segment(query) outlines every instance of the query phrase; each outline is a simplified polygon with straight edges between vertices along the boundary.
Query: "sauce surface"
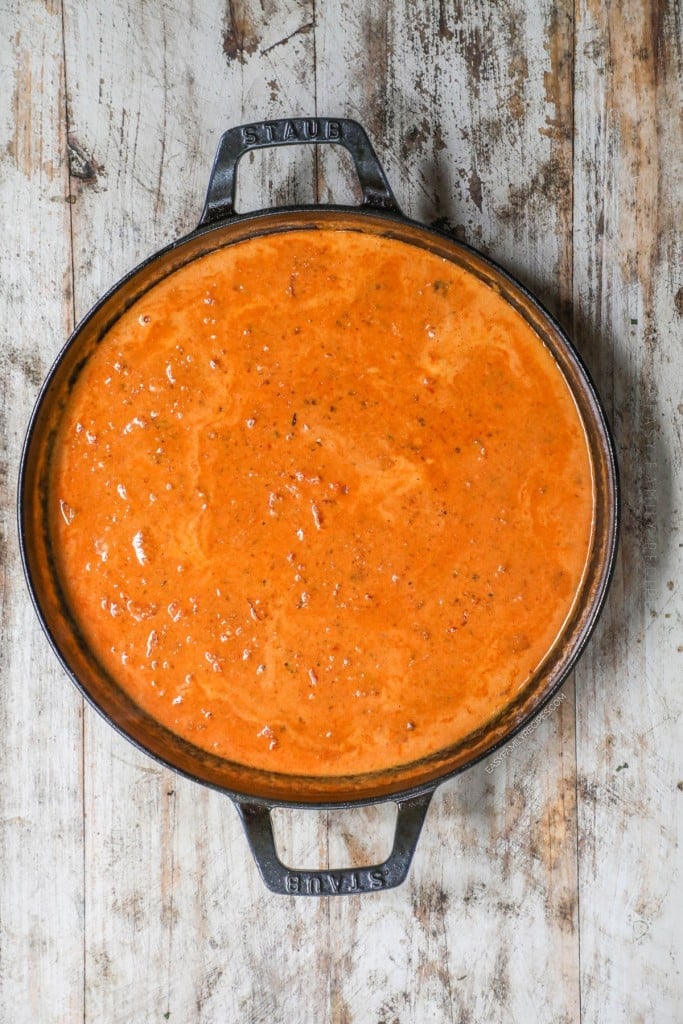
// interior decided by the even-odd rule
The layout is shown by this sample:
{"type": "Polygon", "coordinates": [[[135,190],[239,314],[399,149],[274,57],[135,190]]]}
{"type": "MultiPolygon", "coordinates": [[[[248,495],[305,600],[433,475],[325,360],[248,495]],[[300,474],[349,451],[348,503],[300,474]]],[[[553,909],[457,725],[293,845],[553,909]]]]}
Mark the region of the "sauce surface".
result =
{"type": "Polygon", "coordinates": [[[589,552],[593,511],[592,471],[582,425],[570,392],[553,358],[524,319],[490,287],[453,263],[395,240],[348,231],[300,230],[243,241],[201,258],[166,278],[125,313],[103,339],[74,384],[52,457],[49,515],[52,546],[65,595],[82,632],[111,676],[157,719],[202,749],[247,765],[288,773],[330,776],[378,770],[419,759],[459,741],[514,699],[549,652],[572,607],[589,552]]]}

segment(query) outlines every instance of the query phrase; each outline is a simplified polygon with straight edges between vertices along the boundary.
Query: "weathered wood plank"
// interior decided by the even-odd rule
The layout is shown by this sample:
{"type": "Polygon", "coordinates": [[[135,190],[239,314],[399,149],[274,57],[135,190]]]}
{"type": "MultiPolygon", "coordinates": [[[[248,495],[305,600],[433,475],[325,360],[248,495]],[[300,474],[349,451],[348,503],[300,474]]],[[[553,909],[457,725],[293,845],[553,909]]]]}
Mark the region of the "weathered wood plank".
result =
{"type": "Polygon", "coordinates": [[[681,147],[682,26],[680,4],[608,6],[583,2],[577,7],[575,287],[576,334],[606,396],[619,449],[624,500],[621,548],[616,578],[602,629],[577,672],[582,1003],[583,1019],[608,1022],[673,1021],[680,1019],[681,981],[676,966],[683,940],[680,923],[681,884],[680,833],[682,722],[681,673],[681,477],[682,465],[680,385],[682,330],[683,238],[680,227],[681,147]]]}
{"type": "MultiPolygon", "coordinates": [[[[566,319],[571,290],[572,152],[571,64],[572,8],[570,4],[453,5],[426,2],[389,5],[378,2],[360,5],[326,4],[319,12],[317,87],[318,111],[345,111],[366,124],[405,212],[452,229],[456,235],[490,254],[541,295],[566,319]]],[[[331,932],[345,937],[342,959],[332,963],[331,991],[336,992],[336,1020],[352,1020],[359,985],[367,992],[365,1015],[372,1020],[570,1021],[576,1019],[579,1004],[576,881],[574,688],[568,683],[554,713],[492,773],[482,764],[440,789],[432,805],[407,887],[376,899],[331,904],[331,932]]],[[[352,181],[320,154],[320,196],[333,196],[352,181]]],[[[330,828],[330,854],[341,857],[345,845],[330,828]]]]}
{"type": "MultiPolygon", "coordinates": [[[[326,988],[311,990],[306,975],[309,934],[318,932],[326,914],[324,904],[305,906],[272,898],[259,879],[230,801],[170,774],[137,753],[94,716],[86,714],[86,1021],[175,1020],[276,1020],[284,1004],[292,1009],[281,1019],[296,1020],[310,1010],[315,1020],[325,1018],[326,988]],[[282,954],[282,935],[288,936],[285,958],[282,954]]],[[[213,155],[221,132],[236,123],[288,113],[312,85],[312,18],[307,6],[292,2],[279,8],[258,3],[190,4],[179,10],[130,3],[125,9],[101,3],[67,5],[65,23],[72,171],[74,255],[77,312],[82,315],[94,299],[141,258],[194,226],[200,213],[213,155]]],[[[281,159],[267,154],[240,166],[239,199],[242,209],[313,198],[313,154],[295,164],[281,159]]],[[[311,857],[324,850],[325,821],[301,815],[296,823],[311,857]]],[[[280,830],[286,842],[289,825],[280,830]]]]}
{"type": "Polygon", "coordinates": [[[83,1006],[82,799],[81,774],[81,699],[65,679],[40,630],[23,581],[15,527],[16,479],[23,435],[42,379],[70,327],[72,314],[68,193],[65,161],[64,94],[60,4],[3,3],[0,45],[0,218],[3,228],[3,248],[0,257],[0,566],[0,605],[2,610],[0,732],[0,1018],[4,1021],[44,1021],[48,1024],[81,1019],[83,1006]]]}

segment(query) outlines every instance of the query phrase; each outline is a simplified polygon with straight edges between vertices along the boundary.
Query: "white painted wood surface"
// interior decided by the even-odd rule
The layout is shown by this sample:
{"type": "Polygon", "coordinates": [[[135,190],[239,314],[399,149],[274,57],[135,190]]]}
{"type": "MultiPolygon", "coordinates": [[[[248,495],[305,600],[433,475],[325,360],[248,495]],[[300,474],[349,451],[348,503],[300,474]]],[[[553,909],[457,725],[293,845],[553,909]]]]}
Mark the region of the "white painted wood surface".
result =
{"type": "MultiPolygon", "coordinates": [[[[680,3],[527,2],[487,5],[441,0],[285,0],[190,0],[182,5],[96,0],[0,0],[0,201],[5,242],[0,253],[3,567],[0,728],[0,1023],[107,1022],[407,1024],[411,1022],[677,1022],[682,1020],[680,819],[683,800],[681,570],[683,291],[681,84],[683,73],[680,3]],[[16,474],[23,433],[43,376],[75,320],[131,266],[195,224],[220,131],[241,121],[306,113],[348,115],[365,123],[405,212],[444,225],[501,262],[539,294],[572,332],[605,398],[617,437],[624,487],[623,541],[611,597],[597,633],[556,710],[491,774],[482,764],[438,789],[405,887],[375,896],[302,901],[269,895],[258,878],[230,801],[177,777],[136,752],[82,704],[45,645],[23,584],[14,523],[16,474]]],[[[240,201],[244,209],[288,201],[346,199],[358,191],[349,163],[333,152],[290,149],[261,154],[240,168],[240,201]]],[[[348,813],[279,812],[276,831],[285,857],[308,866],[381,856],[389,841],[393,809],[385,806],[348,813]]]]}

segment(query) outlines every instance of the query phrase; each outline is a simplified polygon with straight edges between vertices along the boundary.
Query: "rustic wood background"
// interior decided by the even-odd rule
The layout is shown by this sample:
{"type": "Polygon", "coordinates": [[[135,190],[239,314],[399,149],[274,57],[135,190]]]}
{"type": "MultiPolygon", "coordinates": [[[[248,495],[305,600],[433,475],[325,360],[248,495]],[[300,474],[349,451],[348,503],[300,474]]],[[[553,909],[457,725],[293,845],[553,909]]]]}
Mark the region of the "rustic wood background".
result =
{"type": "MultiPolygon", "coordinates": [[[[680,0],[508,0],[185,0],[0,0],[0,330],[3,427],[0,746],[0,1021],[9,1024],[232,1024],[409,1024],[413,1022],[666,1024],[683,1020],[680,821],[683,803],[681,531],[683,324],[682,17],[680,0]],[[84,705],[46,645],[29,602],[18,559],[14,508],[21,440],[41,381],[74,323],[132,265],[196,224],[214,151],[223,128],[253,119],[315,113],[356,117],[367,127],[405,212],[445,227],[498,260],[541,296],[574,337],[600,387],[618,440],[624,495],[623,531],[616,578],[598,631],[555,712],[491,774],[480,765],[438,789],[405,887],[384,894],[314,901],[271,896],[261,884],[230,800],[184,781],[140,755],[84,705]]],[[[296,148],[260,154],[240,169],[242,209],[297,200],[348,200],[357,194],[350,166],[337,152],[296,148]]],[[[390,841],[392,807],[344,813],[280,812],[276,826],[286,857],[308,867],[380,855],[390,841]]]]}

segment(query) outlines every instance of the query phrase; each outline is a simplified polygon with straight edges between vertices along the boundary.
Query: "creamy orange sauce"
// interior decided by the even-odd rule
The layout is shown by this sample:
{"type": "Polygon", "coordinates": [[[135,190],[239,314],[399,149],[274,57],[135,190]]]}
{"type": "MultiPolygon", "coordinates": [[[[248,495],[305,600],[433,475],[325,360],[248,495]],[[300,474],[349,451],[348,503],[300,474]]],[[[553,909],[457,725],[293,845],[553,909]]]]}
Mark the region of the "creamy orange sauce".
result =
{"type": "Polygon", "coordinates": [[[494,290],[449,261],[394,240],[347,231],[303,230],[245,241],[200,258],[163,281],[125,313],[102,341],[75,382],[51,461],[50,538],[68,602],[81,629],[111,676],[157,719],[201,748],[251,766],[318,776],[359,773],[403,764],[447,747],[482,725],[519,692],[550,650],[572,606],[589,550],[593,508],[591,465],[579,414],[557,365],[531,328],[494,290]]]}

